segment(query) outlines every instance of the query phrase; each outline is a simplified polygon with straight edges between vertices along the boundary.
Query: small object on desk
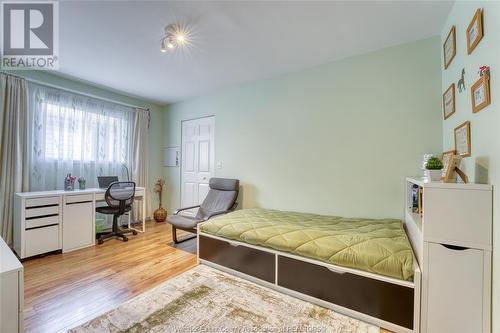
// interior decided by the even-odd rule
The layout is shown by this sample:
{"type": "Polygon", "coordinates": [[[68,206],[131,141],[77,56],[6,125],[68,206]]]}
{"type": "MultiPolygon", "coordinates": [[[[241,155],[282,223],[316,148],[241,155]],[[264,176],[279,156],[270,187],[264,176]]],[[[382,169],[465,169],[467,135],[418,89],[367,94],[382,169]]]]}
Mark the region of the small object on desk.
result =
{"type": "Polygon", "coordinates": [[[79,189],[82,190],[86,189],[86,179],[84,177],[80,177],[79,179],[78,177],[79,189]]]}
{"type": "Polygon", "coordinates": [[[77,177],[73,176],[72,177],[70,172],[66,177],[65,180],[65,191],[73,191],[74,189],[74,184],[77,177]]]}

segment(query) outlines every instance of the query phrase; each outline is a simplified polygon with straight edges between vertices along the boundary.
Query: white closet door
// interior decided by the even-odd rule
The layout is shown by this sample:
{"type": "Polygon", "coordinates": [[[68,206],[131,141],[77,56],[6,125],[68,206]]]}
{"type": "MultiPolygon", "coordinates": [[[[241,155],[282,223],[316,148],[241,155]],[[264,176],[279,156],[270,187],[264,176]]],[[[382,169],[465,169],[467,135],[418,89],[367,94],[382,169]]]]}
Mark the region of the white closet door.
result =
{"type": "MultiPolygon", "coordinates": [[[[206,117],[182,122],[182,155],[181,206],[186,207],[200,204],[205,198],[209,189],[208,183],[210,178],[214,176],[214,161],[215,117],[206,117]]],[[[185,213],[192,215],[196,214],[196,209],[185,213]]]]}

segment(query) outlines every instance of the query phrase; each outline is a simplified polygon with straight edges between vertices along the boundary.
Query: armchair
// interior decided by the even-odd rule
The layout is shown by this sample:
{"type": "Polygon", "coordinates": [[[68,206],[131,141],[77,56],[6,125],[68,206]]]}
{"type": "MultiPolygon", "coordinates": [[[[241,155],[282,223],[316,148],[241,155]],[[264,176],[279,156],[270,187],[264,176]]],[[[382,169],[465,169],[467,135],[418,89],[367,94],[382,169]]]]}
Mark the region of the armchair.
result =
{"type": "Polygon", "coordinates": [[[215,178],[211,178],[209,182],[210,189],[204,201],[199,205],[181,208],[175,211],[173,215],[167,217],[167,223],[172,225],[173,242],[177,244],[195,237],[195,236],[185,238],[180,241],[177,237],[177,229],[182,230],[197,234],[197,225],[202,222],[206,221],[215,216],[228,213],[232,211],[236,208],[237,204],[236,200],[239,192],[239,180],[235,179],[215,178]],[[192,209],[198,208],[197,214],[193,217],[183,215],[179,215],[180,212],[192,209]]]}

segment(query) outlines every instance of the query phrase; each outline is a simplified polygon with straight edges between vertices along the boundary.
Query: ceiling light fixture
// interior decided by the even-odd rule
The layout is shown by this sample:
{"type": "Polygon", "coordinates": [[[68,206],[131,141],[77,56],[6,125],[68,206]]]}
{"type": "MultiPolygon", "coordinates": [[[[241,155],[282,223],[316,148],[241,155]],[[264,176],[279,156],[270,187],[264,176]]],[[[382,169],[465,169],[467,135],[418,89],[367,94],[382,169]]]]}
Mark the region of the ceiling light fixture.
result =
{"type": "Polygon", "coordinates": [[[165,27],[165,34],[161,40],[161,46],[160,50],[163,54],[170,50],[174,50],[181,47],[186,46],[190,44],[189,35],[189,31],[185,28],[181,27],[180,25],[174,24],[170,24],[165,27]]]}

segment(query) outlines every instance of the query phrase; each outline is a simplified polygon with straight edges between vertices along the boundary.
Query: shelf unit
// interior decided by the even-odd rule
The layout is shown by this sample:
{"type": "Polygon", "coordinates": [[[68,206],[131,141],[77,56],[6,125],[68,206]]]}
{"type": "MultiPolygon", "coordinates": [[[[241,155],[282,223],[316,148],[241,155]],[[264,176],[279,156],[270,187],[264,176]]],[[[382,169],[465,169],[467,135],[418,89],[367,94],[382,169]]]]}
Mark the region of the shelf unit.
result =
{"type": "Polygon", "coordinates": [[[491,262],[492,240],[492,186],[485,184],[475,184],[428,182],[421,178],[406,178],[405,227],[422,272],[421,333],[446,332],[489,332],[491,328],[491,262]],[[414,186],[421,188],[423,193],[423,210],[421,214],[414,213],[411,208],[413,203],[411,191],[414,186]]]}

